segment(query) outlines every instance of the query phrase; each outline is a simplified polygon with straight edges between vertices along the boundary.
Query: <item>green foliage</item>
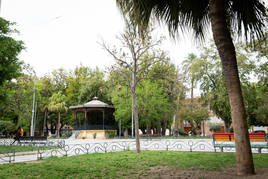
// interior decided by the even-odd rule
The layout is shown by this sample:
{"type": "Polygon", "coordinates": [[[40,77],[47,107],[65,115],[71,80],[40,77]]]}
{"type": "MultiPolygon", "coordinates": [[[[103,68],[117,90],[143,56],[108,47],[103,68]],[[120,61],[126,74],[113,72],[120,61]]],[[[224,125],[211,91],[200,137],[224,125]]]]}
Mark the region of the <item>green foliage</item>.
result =
{"type": "Polygon", "coordinates": [[[186,59],[182,62],[182,67],[184,71],[183,72],[186,76],[187,80],[188,78],[188,83],[190,84],[191,94],[191,100],[193,98],[194,94],[193,95],[193,90],[196,86],[197,83],[202,75],[202,70],[201,72],[200,67],[202,64],[204,62],[195,55],[196,54],[190,53],[186,59]]]}
{"type": "MultiPolygon", "coordinates": [[[[18,41],[11,37],[11,34],[17,32],[16,30],[12,29],[12,27],[14,24],[2,18],[0,18],[0,77],[1,75],[0,82],[0,87],[2,86],[5,81],[10,80],[19,76],[21,71],[21,67],[22,63],[18,58],[19,53],[24,49],[23,43],[22,41],[18,41]]],[[[1,92],[0,94],[3,95],[1,92]]]]}
{"type": "Polygon", "coordinates": [[[95,133],[93,133],[93,139],[96,139],[97,134],[95,133]]]}
{"type": "Polygon", "coordinates": [[[81,89],[80,87],[78,98],[80,103],[85,103],[93,99],[94,96],[98,97],[98,99],[106,103],[110,103],[109,99],[108,101],[107,93],[108,89],[107,88],[107,83],[104,79],[104,72],[100,71],[97,67],[94,71],[90,72],[89,77],[87,80],[82,82],[81,85],[81,89]]]}
{"type": "Polygon", "coordinates": [[[179,135],[186,136],[188,136],[188,133],[185,131],[181,129],[178,129],[178,131],[179,135]]]}
{"type": "Polygon", "coordinates": [[[29,129],[30,125],[30,121],[32,112],[33,94],[33,78],[31,75],[27,74],[23,74],[23,75],[19,77],[14,80],[7,82],[4,87],[5,90],[7,95],[7,98],[4,103],[5,103],[2,110],[3,115],[1,115],[2,120],[9,120],[13,122],[17,127],[21,125],[26,132],[29,129]],[[5,116],[10,116],[7,118],[3,117],[5,116]]]}
{"type": "MultiPolygon", "coordinates": [[[[139,27],[140,31],[149,27],[151,22],[151,21],[157,19],[167,25],[170,33],[174,38],[181,34],[177,32],[191,32],[196,39],[203,39],[207,31],[211,24],[211,19],[209,15],[212,7],[212,1],[187,1],[183,0],[171,1],[167,0],[157,1],[129,0],[116,0],[117,4],[123,15],[127,16],[134,23],[139,27]]],[[[248,0],[238,1],[226,0],[224,6],[225,4],[226,22],[229,30],[233,30],[234,34],[240,36],[243,34],[247,39],[253,40],[261,37],[266,28],[264,21],[267,16],[267,9],[263,1],[257,0],[256,1],[248,0]]]]}
{"type": "MultiPolygon", "coordinates": [[[[79,104],[79,97],[81,88],[84,88],[84,83],[86,83],[86,82],[91,75],[92,71],[89,67],[86,67],[81,65],[77,67],[73,70],[74,71],[69,72],[67,80],[66,94],[67,100],[69,105],[75,105],[79,104]]],[[[90,99],[92,99],[91,97],[90,99]]],[[[88,102],[87,100],[86,102],[88,102]]]]}
{"type": "MultiPolygon", "coordinates": [[[[264,84],[263,75],[260,75],[259,70],[263,69],[264,74],[266,75],[265,70],[265,63],[258,63],[253,61],[255,54],[245,51],[241,43],[237,43],[236,48],[238,64],[239,72],[244,100],[248,123],[250,125],[268,125],[264,118],[262,118],[262,113],[265,117],[265,111],[262,110],[258,111],[258,107],[259,109],[264,104],[266,104],[265,95],[268,92],[267,85],[264,84]],[[258,79],[257,83],[249,82],[253,75],[258,79]]],[[[203,48],[201,56],[203,62],[199,70],[203,72],[201,80],[202,99],[209,104],[211,110],[220,118],[225,122],[225,126],[226,126],[228,130],[232,120],[231,117],[231,113],[228,95],[223,75],[217,50],[213,44],[211,44],[208,46],[203,48]]]]}
{"type": "Polygon", "coordinates": [[[131,93],[128,87],[124,86],[122,87],[121,85],[120,90],[116,89],[112,92],[112,102],[114,106],[115,110],[114,114],[116,121],[122,120],[121,121],[122,130],[130,129],[131,127],[131,114],[132,104],[131,93]]]}
{"type": "Polygon", "coordinates": [[[170,109],[171,109],[170,103],[169,103],[167,94],[164,92],[163,88],[159,86],[159,83],[150,81],[148,80],[142,80],[137,87],[138,106],[139,110],[138,112],[140,117],[140,127],[143,128],[154,126],[156,126],[163,121],[163,120],[166,116],[166,114],[170,114],[171,113],[170,109]]]}
{"type": "MultiPolygon", "coordinates": [[[[165,125],[168,129],[172,122],[173,115],[175,114],[177,102],[178,93],[182,98],[185,93],[185,89],[181,81],[177,70],[174,65],[171,63],[169,58],[163,58],[160,60],[156,60],[149,63],[153,63],[150,68],[143,71],[138,75],[141,79],[137,85],[136,93],[137,97],[138,105],[138,113],[140,121],[140,127],[144,132],[146,128],[156,128],[160,126],[164,131],[165,125]]],[[[114,89],[111,94],[112,102],[116,110],[114,114],[117,121],[121,119],[123,130],[131,128],[131,105],[132,107],[131,91],[128,83],[124,78],[124,76],[131,76],[130,71],[124,68],[117,68],[110,71],[109,85],[114,89]]],[[[141,58],[141,61],[146,61],[150,56],[148,54],[145,58],[141,58]]],[[[141,62],[141,68],[146,65],[141,62]]]]}
{"type": "Polygon", "coordinates": [[[186,101],[185,104],[186,105],[181,106],[181,108],[178,115],[179,119],[181,122],[186,121],[191,125],[192,130],[194,134],[200,135],[201,133],[201,123],[209,119],[208,109],[201,106],[196,103],[192,104],[188,102],[190,101],[186,101]]]}
{"type": "Polygon", "coordinates": [[[209,128],[210,131],[213,132],[217,132],[221,131],[222,127],[221,125],[210,125],[209,128]]]}
{"type": "Polygon", "coordinates": [[[59,91],[58,93],[54,93],[49,99],[48,109],[51,111],[59,112],[62,111],[67,111],[68,108],[66,106],[66,96],[61,93],[63,92],[59,91]]]}
{"type": "Polygon", "coordinates": [[[7,134],[12,133],[16,131],[16,127],[15,124],[10,121],[0,121],[0,134],[7,134]]]}
{"type": "Polygon", "coordinates": [[[117,136],[117,131],[115,130],[108,130],[110,131],[105,131],[105,136],[108,138],[113,138],[117,136]]]}
{"type": "Polygon", "coordinates": [[[48,110],[52,111],[53,112],[57,112],[58,114],[57,131],[57,137],[61,136],[60,135],[60,129],[61,127],[59,125],[63,126],[63,123],[60,121],[61,117],[61,111],[67,111],[68,109],[66,105],[66,96],[61,93],[63,92],[59,91],[58,93],[54,93],[49,99],[48,110]]]}

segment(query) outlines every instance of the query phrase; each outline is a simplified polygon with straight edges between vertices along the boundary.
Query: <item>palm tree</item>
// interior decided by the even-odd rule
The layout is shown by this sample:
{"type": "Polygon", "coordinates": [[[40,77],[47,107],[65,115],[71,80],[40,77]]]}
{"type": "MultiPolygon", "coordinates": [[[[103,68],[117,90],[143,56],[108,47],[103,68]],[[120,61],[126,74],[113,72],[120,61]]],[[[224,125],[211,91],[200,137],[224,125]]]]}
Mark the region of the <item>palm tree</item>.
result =
{"type": "Polygon", "coordinates": [[[197,82],[200,75],[200,69],[202,61],[199,59],[198,59],[196,55],[192,53],[190,53],[186,59],[182,62],[183,66],[184,74],[188,74],[188,79],[190,80],[191,96],[191,104],[193,107],[193,91],[196,85],[196,81],[197,82]]]}
{"type": "Polygon", "coordinates": [[[60,92],[56,93],[54,93],[49,99],[48,110],[58,112],[58,117],[57,128],[56,135],[58,139],[60,136],[60,123],[61,111],[67,111],[68,108],[66,106],[66,102],[65,104],[66,98],[67,97],[60,92]]]}
{"type": "Polygon", "coordinates": [[[152,1],[146,0],[117,0],[117,4],[123,15],[129,16],[131,20],[137,24],[141,30],[148,27],[148,25],[152,16],[159,20],[164,21],[168,26],[170,32],[174,38],[180,29],[183,32],[191,29],[196,37],[203,39],[204,37],[204,33],[211,24],[214,40],[221,59],[224,74],[231,107],[231,113],[235,135],[237,172],[238,175],[249,175],[254,174],[254,168],[251,149],[249,141],[248,128],[246,121],[246,116],[238,72],[236,54],[230,31],[237,32],[236,34],[240,36],[244,33],[246,40],[250,39],[251,40],[261,37],[265,28],[264,19],[266,15],[267,11],[262,0],[177,0],[156,0],[152,1]]]}

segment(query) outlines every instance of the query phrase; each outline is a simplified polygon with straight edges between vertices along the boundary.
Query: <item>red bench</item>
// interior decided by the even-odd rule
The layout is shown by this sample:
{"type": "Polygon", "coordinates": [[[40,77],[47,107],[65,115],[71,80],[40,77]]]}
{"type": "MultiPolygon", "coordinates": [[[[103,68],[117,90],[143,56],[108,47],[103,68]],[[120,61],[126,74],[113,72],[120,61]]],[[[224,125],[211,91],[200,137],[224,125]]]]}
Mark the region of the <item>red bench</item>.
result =
{"type": "MultiPolygon", "coordinates": [[[[234,134],[232,133],[214,133],[213,136],[213,143],[215,151],[216,153],[216,148],[220,148],[221,152],[223,152],[223,148],[230,148],[235,147],[234,138],[234,134]]],[[[251,147],[252,148],[257,148],[259,153],[261,153],[261,150],[264,148],[268,148],[268,135],[267,135],[264,133],[250,133],[249,136],[251,147]]]]}

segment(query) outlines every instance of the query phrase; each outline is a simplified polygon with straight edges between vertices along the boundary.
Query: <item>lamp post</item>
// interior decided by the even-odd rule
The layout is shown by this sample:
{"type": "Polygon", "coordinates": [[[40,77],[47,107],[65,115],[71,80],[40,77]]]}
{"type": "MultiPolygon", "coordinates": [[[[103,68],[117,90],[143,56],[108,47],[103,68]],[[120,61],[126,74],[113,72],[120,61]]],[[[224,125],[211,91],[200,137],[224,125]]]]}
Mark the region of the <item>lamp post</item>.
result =
{"type": "Polygon", "coordinates": [[[34,90],[33,97],[33,101],[32,116],[31,121],[30,132],[30,136],[34,136],[34,129],[35,131],[34,126],[35,110],[36,108],[35,104],[36,106],[35,102],[36,90],[35,82],[36,78],[36,74],[34,70],[33,84],[34,82],[33,92],[34,90]]]}
{"type": "Polygon", "coordinates": [[[36,88],[34,83],[33,91],[34,90],[33,98],[33,102],[32,115],[30,132],[30,136],[34,136],[34,123],[35,109],[35,94],[36,88]]]}

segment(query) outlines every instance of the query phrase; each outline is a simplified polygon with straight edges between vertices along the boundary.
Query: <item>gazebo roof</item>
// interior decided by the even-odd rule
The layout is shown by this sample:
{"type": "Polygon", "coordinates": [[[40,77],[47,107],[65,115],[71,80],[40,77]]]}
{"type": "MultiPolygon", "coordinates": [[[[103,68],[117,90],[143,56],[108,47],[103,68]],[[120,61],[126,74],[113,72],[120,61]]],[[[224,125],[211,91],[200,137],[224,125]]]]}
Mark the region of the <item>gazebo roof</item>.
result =
{"type": "Polygon", "coordinates": [[[93,100],[90,101],[82,105],[72,106],[68,107],[71,109],[86,108],[113,108],[113,106],[107,104],[97,99],[99,98],[95,97],[94,96],[93,100]]]}

